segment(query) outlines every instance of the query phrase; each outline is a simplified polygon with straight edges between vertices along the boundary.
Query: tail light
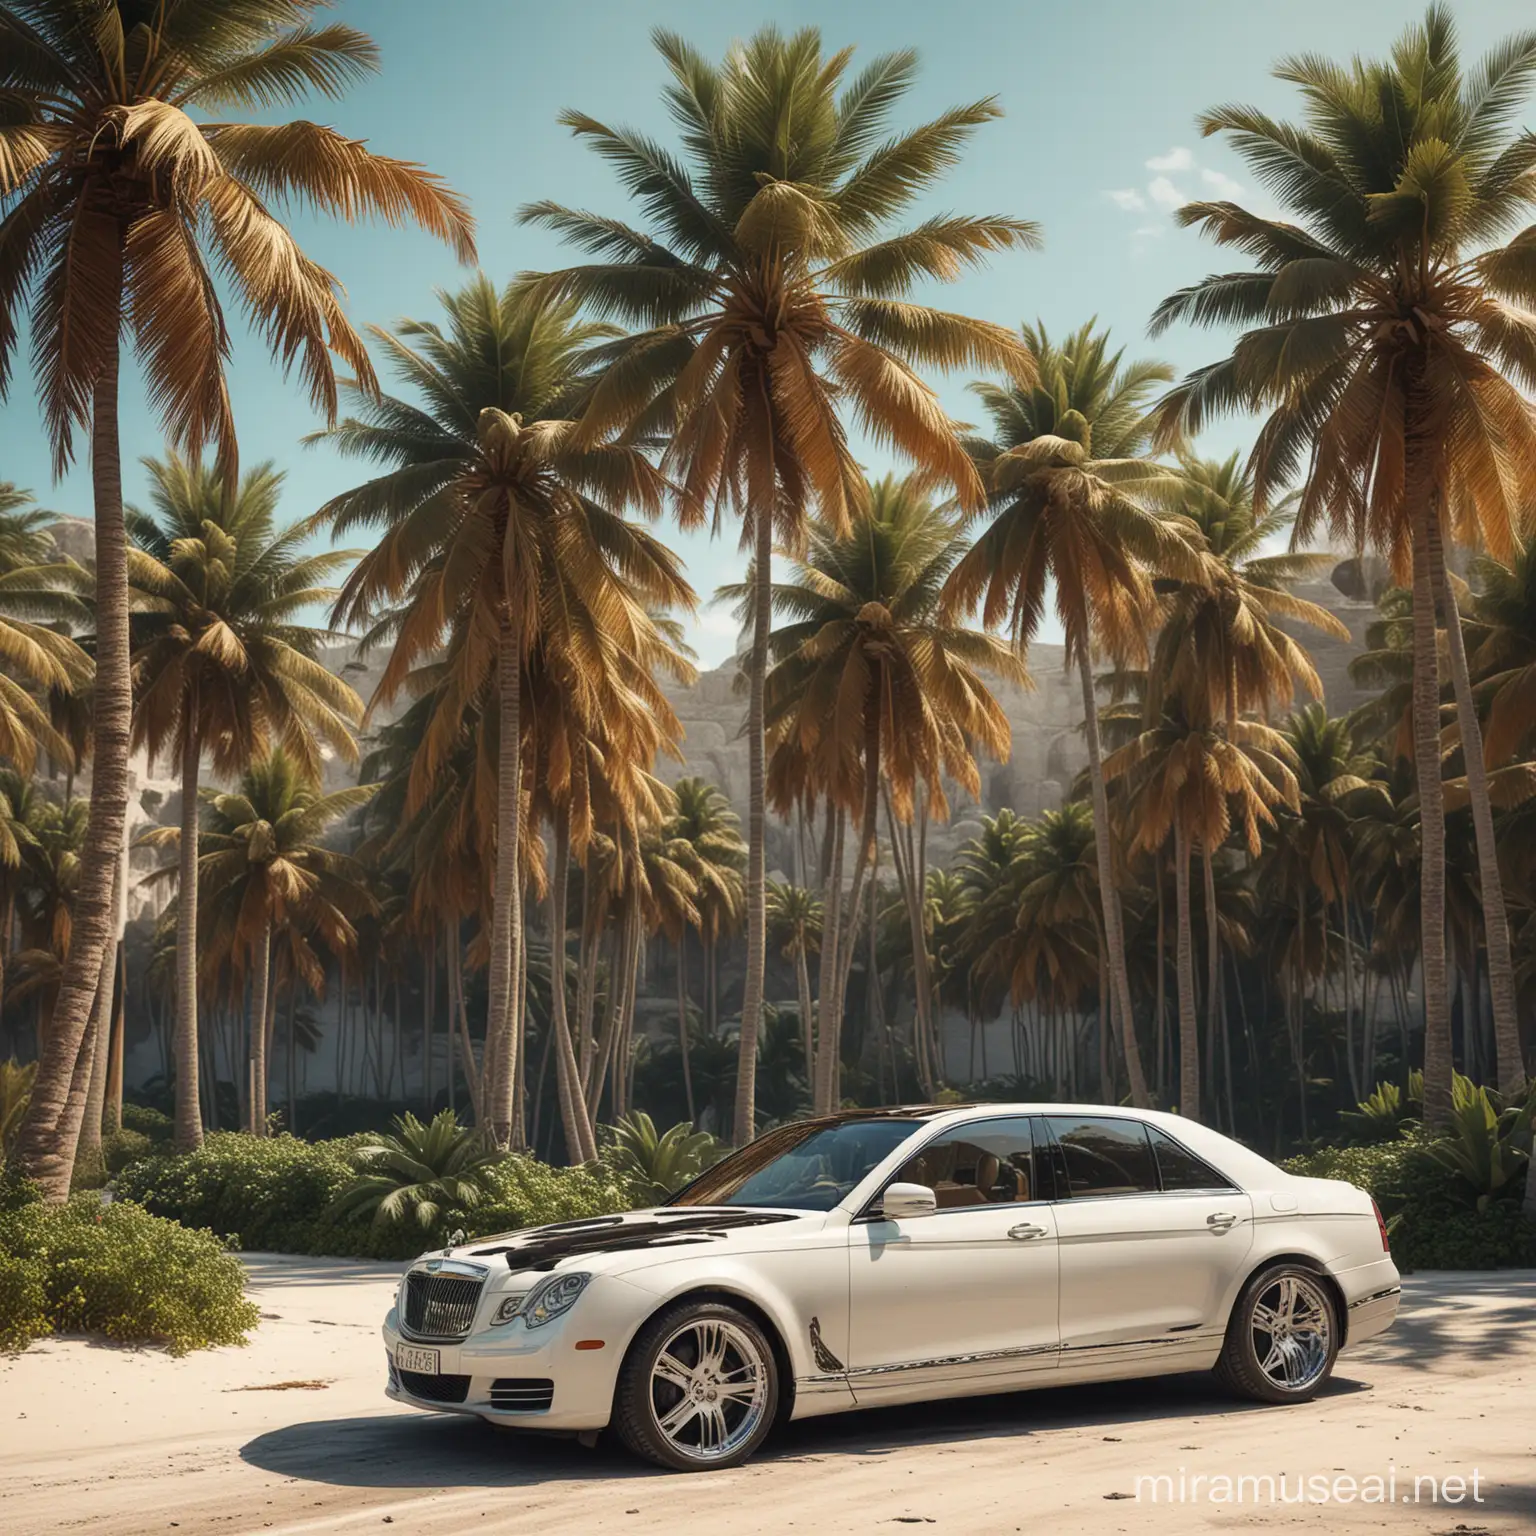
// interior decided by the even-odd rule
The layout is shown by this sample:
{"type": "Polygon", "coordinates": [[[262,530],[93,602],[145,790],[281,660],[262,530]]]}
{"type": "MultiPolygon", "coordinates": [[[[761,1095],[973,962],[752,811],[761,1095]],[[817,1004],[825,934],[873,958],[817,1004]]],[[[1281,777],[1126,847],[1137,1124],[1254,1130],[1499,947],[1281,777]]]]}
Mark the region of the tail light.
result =
{"type": "Polygon", "coordinates": [[[1379,1206],[1373,1197],[1371,1204],[1380,1235],[1383,1252],[1390,1254],[1390,1246],[1387,1226],[1379,1206]]]}

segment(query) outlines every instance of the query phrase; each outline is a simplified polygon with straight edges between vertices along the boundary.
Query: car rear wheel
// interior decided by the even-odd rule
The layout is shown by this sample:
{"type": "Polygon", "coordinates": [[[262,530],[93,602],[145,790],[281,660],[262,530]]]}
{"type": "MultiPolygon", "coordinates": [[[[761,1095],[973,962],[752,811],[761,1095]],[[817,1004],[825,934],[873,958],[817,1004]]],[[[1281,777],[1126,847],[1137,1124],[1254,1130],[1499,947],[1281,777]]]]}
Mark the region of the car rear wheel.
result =
{"type": "Polygon", "coordinates": [[[773,1349],[758,1323],[743,1312],[724,1303],[684,1301],[658,1314],[642,1328],[622,1368],[616,1398],[615,1425],[625,1443],[640,1456],[675,1470],[702,1471],[738,1465],[754,1452],[769,1432],[776,1414],[779,1388],[773,1349]]]}
{"type": "Polygon", "coordinates": [[[1266,1268],[1250,1280],[1235,1306],[1216,1373],[1232,1388],[1245,1396],[1272,1404],[1310,1401],[1331,1376],[1339,1344],[1339,1326],[1334,1300],[1325,1282],[1316,1272],[1296,1263],[1280,1263],[1266,1268]]]}

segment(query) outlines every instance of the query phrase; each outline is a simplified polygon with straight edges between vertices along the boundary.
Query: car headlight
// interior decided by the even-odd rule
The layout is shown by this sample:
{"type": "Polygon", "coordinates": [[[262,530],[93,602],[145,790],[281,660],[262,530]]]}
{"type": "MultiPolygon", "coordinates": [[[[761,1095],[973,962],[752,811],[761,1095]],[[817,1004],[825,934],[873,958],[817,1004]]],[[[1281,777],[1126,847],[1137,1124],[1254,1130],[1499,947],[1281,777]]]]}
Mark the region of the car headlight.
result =
{"type": "Polygon", "coordinates": [[[520,1309],[529,1329],[544,1325],[567,1312],[577,1301],[592,1277],[586,1272],[573,1272],[555,1276],[537,1287],[527,1295],[520,1309]]]}
{"type": "Polygon", "coordinates": [[[525,1293],[514,1293],[503,1298],[499,1303],[490,1321],[492,1326],[503,1325],[511,1322],[520,1315],[526,1298],[525,1293]]]}

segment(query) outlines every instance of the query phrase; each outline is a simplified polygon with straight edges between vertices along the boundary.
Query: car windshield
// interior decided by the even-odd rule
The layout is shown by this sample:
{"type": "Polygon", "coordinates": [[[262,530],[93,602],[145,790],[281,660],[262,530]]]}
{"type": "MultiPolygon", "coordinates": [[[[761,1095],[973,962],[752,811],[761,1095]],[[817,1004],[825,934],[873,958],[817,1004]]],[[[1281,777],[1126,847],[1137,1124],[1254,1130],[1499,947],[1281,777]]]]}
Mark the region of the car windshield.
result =
{"type": "Polygon", "coordinates": [[[850,1193],[873,1169],[920,1128],[919,1120],[884,1117],[836,1122],[797,1122],[773,1129],[713,1167],[676,1194],[668,1204],[687,1206],[754,1206],[828,1212],[850,1193]]]}

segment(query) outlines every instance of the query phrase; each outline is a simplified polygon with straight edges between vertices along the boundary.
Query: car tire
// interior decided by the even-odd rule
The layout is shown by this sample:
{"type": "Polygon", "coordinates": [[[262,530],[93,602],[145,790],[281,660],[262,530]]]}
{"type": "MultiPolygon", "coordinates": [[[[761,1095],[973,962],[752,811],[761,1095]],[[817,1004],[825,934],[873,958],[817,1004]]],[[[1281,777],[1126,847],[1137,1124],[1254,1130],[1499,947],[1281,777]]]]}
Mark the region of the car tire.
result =
{"type": "Polygon", "coordinates": [[[779,1404],[778,1370],[773,1348],[761,1325],[746,1312],[721,1302],[684,1300],[657,1313],[639,1331],[621,1368],[615,1398],[614,1425],[624,1443],[637,1455],[675,1471],[707,1471],[737,1466],[753,1454],[773,1427],[779,1404]]]}
{"type": "Polygon", "coordinates": [[[1234,1306],[1215,1374],[1227,1387],[1241,1396],[1272,1404],[1308,1402],[1326,1384],[1332,1374],[1340,1340],[1340,1319],[1332,1290],[1319,1272],[1300,1263],[1287,1261],[1270,1265],[1250,1278],[1234,1306]]]}

